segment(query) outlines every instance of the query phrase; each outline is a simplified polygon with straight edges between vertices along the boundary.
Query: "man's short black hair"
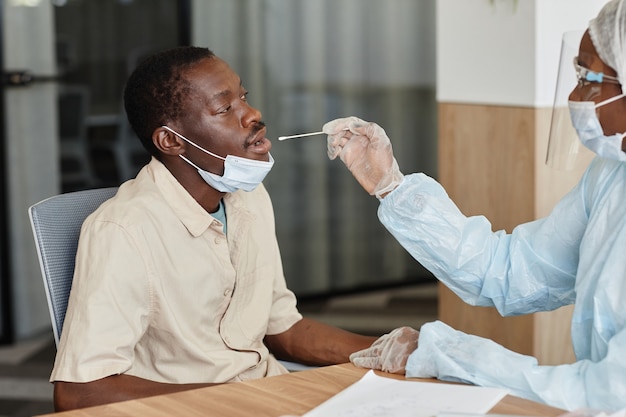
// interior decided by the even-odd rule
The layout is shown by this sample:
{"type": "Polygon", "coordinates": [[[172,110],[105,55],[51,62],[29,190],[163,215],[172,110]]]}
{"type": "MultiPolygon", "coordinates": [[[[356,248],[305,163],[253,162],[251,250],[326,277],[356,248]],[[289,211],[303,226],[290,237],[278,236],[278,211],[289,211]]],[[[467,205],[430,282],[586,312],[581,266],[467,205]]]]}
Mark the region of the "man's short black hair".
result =
{"type": "Polygon", "coordinates": [[[159,152],[152,142],[152,133],[157,128],[179,118],[183,114],[186,100],[192,91],[192,87],[183,73],[201,60],[215,57],[214,53],[208,48],[185,46],[159,52],[149,57],[138,65],[127,81],[124,93],[124,104],[129,123],[140,139],[144,147],[154,156],[159,157],[159,152]]]}

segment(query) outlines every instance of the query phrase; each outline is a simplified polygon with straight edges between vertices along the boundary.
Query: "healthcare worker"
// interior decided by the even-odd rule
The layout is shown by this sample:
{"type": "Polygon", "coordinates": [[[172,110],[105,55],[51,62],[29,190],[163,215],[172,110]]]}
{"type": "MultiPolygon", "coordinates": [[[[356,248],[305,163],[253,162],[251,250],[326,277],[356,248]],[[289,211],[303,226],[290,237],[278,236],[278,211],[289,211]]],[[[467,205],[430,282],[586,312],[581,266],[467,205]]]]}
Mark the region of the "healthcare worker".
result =
{"type": "MultiPolygon", "coordinates": [[[[462,381],[482,386],[508,388],[512,394],[570,410],[584,407],[612,411],[626,407],[626,157],[623,140],[626,129],[626,99],[623,88],[626,75],[626,0],[613,0],[605,5],[583,36],[573,71],[577,71],[579,83],[573,86],[569,104],[572,123],[582,143],[597,154],[587,169],[579,184],[560,201],[548,217],[520,225],[509,234],[502,231],[492,232],[491,224],[482,216],[465,217],[438,182],[421,173],[403,176],[392,153],[390,141],[381,127],[352,117],[329,122],[322,128],[328,136],[328,152],[331,159],[339,156],[366,191],[380,199],[379,219],[409,253],[468,304],[493,307],[506,316],[553,310],[565,305],[575,304],[571,327],[576,363],[555,366],[539,366],[535,358],[513,352],[489,340],[457,331],[441,322],[428,323],[421,328],[417,348],[409,357],[405,374],[410,377],[434,377],[450,381],[462,381]]],[[[368,349],[351,355],[352,363],[367,367],[371,354],[368,349]]]]}

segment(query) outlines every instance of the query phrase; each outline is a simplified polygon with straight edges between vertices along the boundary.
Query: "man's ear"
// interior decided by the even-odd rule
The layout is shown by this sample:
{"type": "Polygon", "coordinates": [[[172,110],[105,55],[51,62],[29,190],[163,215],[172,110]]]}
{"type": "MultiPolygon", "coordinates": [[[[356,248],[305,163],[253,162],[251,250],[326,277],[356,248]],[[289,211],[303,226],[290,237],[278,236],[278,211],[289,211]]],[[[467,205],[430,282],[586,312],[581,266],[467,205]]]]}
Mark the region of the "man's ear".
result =
{"type": "Polygon", "coordinates": [[[183,141],[179,138],[175,134],[168,130],[163,127],[158,127],[160,128],[155,129],[152,135],[152,140],[155,146],[162,154],[176,156],[184,153],[184,145],[183,141]]]}

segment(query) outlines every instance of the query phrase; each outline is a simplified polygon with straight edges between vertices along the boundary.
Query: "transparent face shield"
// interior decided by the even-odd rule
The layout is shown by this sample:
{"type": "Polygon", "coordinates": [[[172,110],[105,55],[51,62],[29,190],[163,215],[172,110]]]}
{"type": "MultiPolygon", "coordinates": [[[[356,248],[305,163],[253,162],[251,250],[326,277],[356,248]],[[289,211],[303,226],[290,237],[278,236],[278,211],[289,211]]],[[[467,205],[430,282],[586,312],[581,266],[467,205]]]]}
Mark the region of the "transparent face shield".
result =
{"type": "MultiPolygon", "coordinates": [[[[559,170],[576,170],[584,167],[595,154],[582,145],[575,130],[572,126],[568,104],[570,94],[579,82],[578,77],[585,74],[575,68],[575,59],[578,55],[579,45],[584,31],[571,31],[563,35],[555,97],[553,106],[548,146],[546,160],[546,165],[559,170]]],[[[584,101],[593,101],[594,97],[600,94],[602,83],[598,84],[585,89],[587,93],[584,101]]]]}

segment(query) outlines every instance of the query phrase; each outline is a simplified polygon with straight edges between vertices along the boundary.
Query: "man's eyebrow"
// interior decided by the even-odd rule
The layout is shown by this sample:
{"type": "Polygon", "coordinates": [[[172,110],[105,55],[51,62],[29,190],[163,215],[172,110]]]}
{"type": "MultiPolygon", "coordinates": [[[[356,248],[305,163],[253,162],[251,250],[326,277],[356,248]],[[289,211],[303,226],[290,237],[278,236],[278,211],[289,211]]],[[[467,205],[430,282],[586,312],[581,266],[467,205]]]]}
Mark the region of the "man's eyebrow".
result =
{"type": "MultiPolygon", "coordinates": [[[[210,97],[209,101],[215,101],[228,96],[232,93],[231,90],[227,89],[219,92],[210,97]]],[[[239,84],[240,88],[243,84],[242,81],[240,78],[239,84]]]]}
{"type": "Polygon", "coordinates": [[[230,94],[230,90],[224,90],[217,93],[210,97],[210,101],[216,101],[220,99],[229,95],[230,94]]]}

